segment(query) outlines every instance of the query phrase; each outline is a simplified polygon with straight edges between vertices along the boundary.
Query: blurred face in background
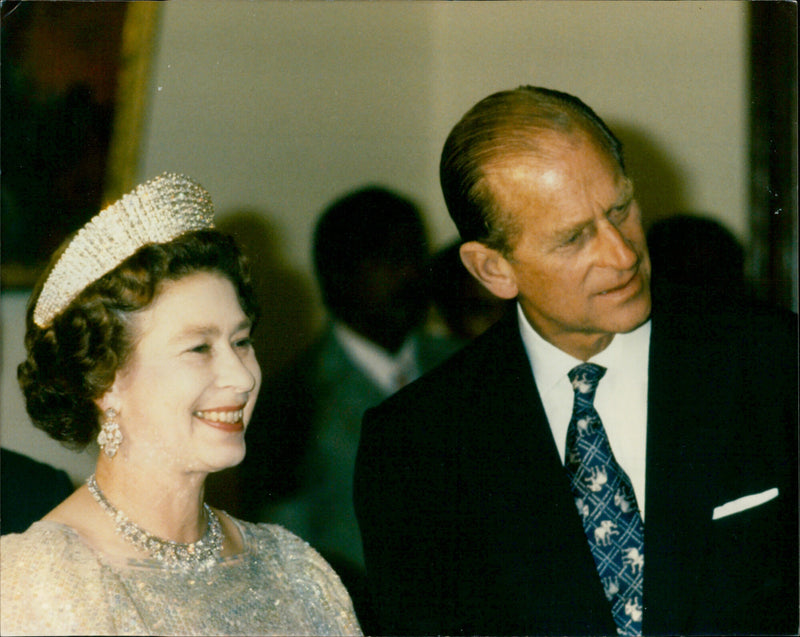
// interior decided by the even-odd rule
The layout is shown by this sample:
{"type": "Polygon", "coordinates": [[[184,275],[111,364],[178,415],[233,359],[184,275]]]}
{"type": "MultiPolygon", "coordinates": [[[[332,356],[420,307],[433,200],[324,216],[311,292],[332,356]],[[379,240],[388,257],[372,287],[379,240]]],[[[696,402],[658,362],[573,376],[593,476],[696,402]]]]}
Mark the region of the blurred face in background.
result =
{"type": "Polygon", "coordinates": [[[428,255],[423,240],[407,227],[390,236],[380,253],[366,257],[358,268],[352,292],[359,297],[355,305],[361,309],[357,318],[359,330],[372,340],[386,349],[393,352],[400,348],[410,333],[422,324],[427,314],[429,300],[422,278],[428,255]]]}

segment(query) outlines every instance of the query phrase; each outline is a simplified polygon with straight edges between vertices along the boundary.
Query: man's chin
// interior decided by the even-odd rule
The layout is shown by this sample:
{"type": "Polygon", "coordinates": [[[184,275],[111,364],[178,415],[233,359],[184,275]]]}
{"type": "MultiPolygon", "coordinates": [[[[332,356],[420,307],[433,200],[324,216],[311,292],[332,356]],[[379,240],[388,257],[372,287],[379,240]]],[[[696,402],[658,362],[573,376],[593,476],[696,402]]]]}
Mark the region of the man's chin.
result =
{"type": "Polygon", "coordinates": [[[599,296],[600,303],[595,308],[595,315],[600,323],[605,325],[605,331],[609,333],[628,333],[639,327],[647,321],[651,312],[651,301],[649,285],[640,290],[638,294],[626,299],[615,300],[606,296],[599,296]]]}
{"type": "Polygon", "coordinates": [[[619,321],[619,329],[615,330],[618,333],[627,333],[632,331],[644,324],[650,318],[651,308],[651,302],[649,289],[639,297],[628,302],[621,310],[619,321]]]}

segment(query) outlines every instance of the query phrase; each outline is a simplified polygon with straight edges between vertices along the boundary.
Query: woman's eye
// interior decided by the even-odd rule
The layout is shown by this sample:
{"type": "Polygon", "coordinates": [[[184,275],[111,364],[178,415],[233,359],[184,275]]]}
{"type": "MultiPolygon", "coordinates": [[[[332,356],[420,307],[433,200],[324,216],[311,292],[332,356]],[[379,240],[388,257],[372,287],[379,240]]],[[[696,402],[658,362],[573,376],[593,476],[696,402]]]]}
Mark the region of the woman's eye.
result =
{"type": "Polygon", "coordinates": [[[243,348],[245,349],[251,347],[253,343],[252,338],[248,336],[235,341],[235,347],[239,348],[243,348]]]}
{"type": "Polygon", "coordinates": [[[191,348],[189,351],[193,353],[198,353],[202,354],[207,353],[211,350],[210,344],[204,343],[191,348]]]}

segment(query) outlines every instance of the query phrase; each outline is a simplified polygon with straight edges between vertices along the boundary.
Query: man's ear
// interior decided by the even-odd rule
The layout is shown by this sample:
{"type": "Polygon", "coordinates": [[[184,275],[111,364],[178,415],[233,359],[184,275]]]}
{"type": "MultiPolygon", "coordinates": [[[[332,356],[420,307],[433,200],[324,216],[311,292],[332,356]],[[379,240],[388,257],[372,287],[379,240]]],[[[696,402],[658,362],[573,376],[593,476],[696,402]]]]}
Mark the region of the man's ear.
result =
{"type": "Polygon", "coordinates": [[[518,293],[515,273],[510,263],[500,252],[477,241],[469,241],[460,246],[460,257],[467,270],[494,295],[503,299],[514,299],[518,293]]]}

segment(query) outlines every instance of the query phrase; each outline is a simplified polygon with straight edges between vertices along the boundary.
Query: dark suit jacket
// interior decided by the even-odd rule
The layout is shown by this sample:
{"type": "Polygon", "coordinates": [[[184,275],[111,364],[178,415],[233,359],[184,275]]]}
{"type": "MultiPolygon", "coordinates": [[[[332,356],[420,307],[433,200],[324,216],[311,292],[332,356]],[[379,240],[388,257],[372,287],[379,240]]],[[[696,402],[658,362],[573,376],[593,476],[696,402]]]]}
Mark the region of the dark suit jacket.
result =
{"type": "Polygon", "coordinates": [[[34,522],[42,518],[73,492],[74,488],[67,473],[19,453],[3,448],[0,452],[0,527],[2,534],[23,532],[34,522]]]}
{"type": "MultiPolygon", "coordinates": [[[[518,331],[513,314],[446,363],[365,415],[356,469],[355,504],[363,540],[367,569],[386,634],[539,634],[548,635],[615,634],[615,628],[518,331]]],[[[727,634],[796,633],[798,626],[797,359],[797,317],[754,310],[679,307],[667,300],[654,306],[649,371],[643,631],[647,634],[727,634]],[[723,503],[778,487],[779,496],[760,506],[714,521],[713,510],[723,503]]]]}

